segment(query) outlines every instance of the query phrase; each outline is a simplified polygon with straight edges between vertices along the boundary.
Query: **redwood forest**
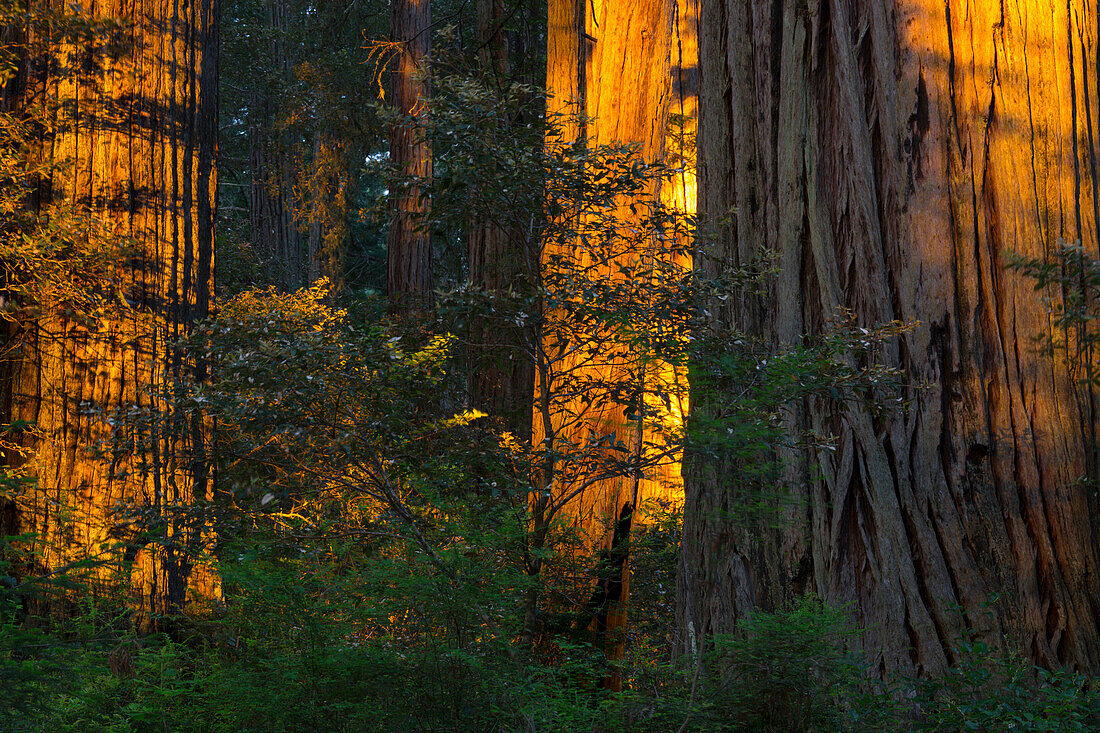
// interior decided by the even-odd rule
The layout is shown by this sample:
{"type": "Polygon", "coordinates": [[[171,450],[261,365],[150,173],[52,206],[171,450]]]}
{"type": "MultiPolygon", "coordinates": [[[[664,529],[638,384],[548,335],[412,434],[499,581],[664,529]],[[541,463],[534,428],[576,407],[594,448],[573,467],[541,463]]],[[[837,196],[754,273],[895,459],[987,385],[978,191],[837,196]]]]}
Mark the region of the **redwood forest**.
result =
{"type": "Polygon", "coordinates": [[[331,732],[1100,731],[1100,8],[1082,0],[0,0],[0,733],[331,732]]]}

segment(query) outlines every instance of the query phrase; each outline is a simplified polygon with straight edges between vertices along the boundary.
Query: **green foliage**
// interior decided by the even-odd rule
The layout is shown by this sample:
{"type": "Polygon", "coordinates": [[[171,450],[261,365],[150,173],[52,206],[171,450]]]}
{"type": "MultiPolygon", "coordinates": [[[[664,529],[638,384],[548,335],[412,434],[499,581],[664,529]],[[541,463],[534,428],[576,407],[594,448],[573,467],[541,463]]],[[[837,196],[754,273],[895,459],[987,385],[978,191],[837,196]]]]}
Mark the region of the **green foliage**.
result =
{"type": "Polygon", "coordinates": [[[385,149],[385,136],[371,105],[379,90],[364,40],[388,33],[388,8],[371,2],[232,0],[221,5],[221,27],[233,29],[223,34],[220,61],[219,250],[219,285],[234,292],[259,284],[274,284],[292,291],[320,273],[332,278],[335,290],[344,282],[381,289],[384,271],[383,230],[359,220],[360,195],[377,187],[377,178],[363,172],[362,160],[385,149]],[[243,269],[252,273],[252,279],[235,278],[243,269]],[[258,192],[265,192],[270,201],[261,201],[258,192]]]}
{"type": "Polygon", "coordinates": [[[805,597],[789,610],[772,613],[758,612],[742,620],[735,635],[716,637],[713,650],[704,653],[699,662],[700,724],[707,730],[802,731],[883,730],[890,723],[888,697],[882,692],[865,696],[863,689],[872,687],[860,655],[849,650],[858,632],[844,612],[823,607],[820,602],[805,597]]]}
{"type": "Polygon", "coordinates": [[[680,562],[679,548],[683,517],[682,506],[652,499],[641,506],[641,522],[631,534],[630,545],[631,580],[630,595],[630,621],[626,665],[635,664],[638,672],[627,674],[632,678],[648,669],[654,659],[667,657],[672,646],[670,621],[675,615],[676,585],[680,562]]]}
{"type": "MultiPolygon", "coordinates": [[[[506,635],[494,636],[466,618],[466,639],[449,629],[404,624],[402,633],[388,633],[360,574],[369,563],[349,563],[346,546],[326,558],[317,548],[273,547],[236,554],[221,567],[232,600],[218,620],[187,624],[176,636],[134,637],[119,626],[118,606],[89,607],[64,624],[52,628],[30,627],[3,618],[0,653],[7,697],[0,727],[14,732],[93,731],[423,731],[792,731],[969,730],[1088,731],[1100,723],[1100,700],[1094,682],[1074,673],[1042,671],[967,637],[956,642],[956,667],[934,680],[898,680],[889,685],[869,679],[863,657],[849,647],[857,632],[846,614],[806,598],[784,612],[754,614],[697,659],[684,659],[676,666],[652,662],[631,688],[616,694],[590,686],[605,672],[602,654],[588,646],[562,642],[554,664],[540,663],[521,653],[506,635]]],[[[407,617],[432,613],[430,606],[459,606],[469,598],[452,586],[424,581],[422,570],[387,588],[407,593],[407,617]]]]}
{"type": "Polygon", "coordinates": [[[915,729],[933,731],[985,731],[1010,730],[1075,732],[1096,730],[1100,725],[1100,691],[1098,680],[1064,669],[1047,670],[1032,664],[1020,657],[988,644],[973,633],[966,633],[953,643],[954,664],[942,677],[910,682],[915,692],[913,705],[920,713],[915,729]]]}

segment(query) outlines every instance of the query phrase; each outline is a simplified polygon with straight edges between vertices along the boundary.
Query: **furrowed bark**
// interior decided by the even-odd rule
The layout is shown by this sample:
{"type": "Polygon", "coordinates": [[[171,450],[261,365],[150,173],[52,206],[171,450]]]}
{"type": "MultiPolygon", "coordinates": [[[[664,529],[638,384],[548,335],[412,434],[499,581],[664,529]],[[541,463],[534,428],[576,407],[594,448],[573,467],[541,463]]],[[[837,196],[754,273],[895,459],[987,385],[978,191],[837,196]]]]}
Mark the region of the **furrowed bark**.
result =
{"type": "Polygon", "coordinates": [[[709,252],[748,263],[765,247],[777,256],[779,275],[767,298],[714,308],[717,319],[786,344],[820,331],[839,306],[851,309],[864,326],[898,319],[922,324],[885,353],[887,364],[906,370],[911,384],[906,408],[880,418],[864,407],[841,412],[822,403],[807,402],[795,422],[836,435],[836,452],[787,456],[787,482],[802,501],[779,530],[722,518],[735,486],[725,467],[694,461],[687,492],[679,620],[686,640],[730,630],[746,612],[778,607],[803,591],[815,591],[831,604],[853,606],[865,646],[880,671],[935,673],[952,661],[951,642],[965,626],[1022,651],[1039,664],[1100,669],[1100,585],[1095,496],[1078,479],[1094,475],[1095,393],[1061,357],[1041,355],[1031,341],[1053,325],[1034,283],[1004,268],[1010,251],[1038,258],[1054,253],[1062,239],[1099,254],[1096,177],[1097,17],[1074,4],[863,0],[701,0],[700,209],[712,221],[733,214],[709,252]]]}
{"type": "MultiPolygon", "coordinates": [[[[422,199],[419,186],[411,185],[392,192],[393,212],[387,237],[387,284],[391,310],[397,312],[417,307],[429,298],[432,290],[431,251],[429,234],[418,221],[428,203],[422,199]]],[[[430,0],[394,0],[391,9],[391,40],[402,48],[393,62],[392,95],[394,109],[399,113],[414,119],[427,101],[427,90],[423,75],[422,62],[428,51],[430,36],[430,0]]],[[[428,144],[412,124],[393,124],[390,133],[390,162],[397,174],[403,177],[426,178],[431,175],[431,154],[428,144]]]]}
{"type": "Polygon", "coordinates": [[[210,495],[209,467],[202,458],[207,429],[202,416],[179,411],[174,403],[181,379],[203,375],[172,346],[209,312],[212,285],[216,134],[217,10],[216,0],[197,0],[185,4],[147,0],[138,3],[102,2],[90,13],[119,22],[123,50],[117,54],[93,55],[93,49],[37,39],[44,53],[24,58],[15,81],[12,108],[20,115],[36,100],[52,99],[60,102],[52,120],[56,132],[42,138],[36,154],[56,164],[51,178],[39,180],[30,204],[45,218],[57,202],[69,203],[132,244],[132,254],[114,270],[127,304],[121,317],[82,318],[63,312],[46,312],[22,325],[9,337],[8,419],[34,422],[34,431],[24,437],[34,454],[30,472],[38,483],[19,500],[20,530],[34,533],[39,572],[49,573],[87,557],[109,562],[96,574],[101,578],[119,570],[134,585],[139,625],[150,629],[161,615],[180,610],[193,594],[217,595],[217,583],[196,561],[196,552],[210,540],[203,520],[186,509],[210,495]],[[58,58],[76,73],[56,74],[58,58]]]}

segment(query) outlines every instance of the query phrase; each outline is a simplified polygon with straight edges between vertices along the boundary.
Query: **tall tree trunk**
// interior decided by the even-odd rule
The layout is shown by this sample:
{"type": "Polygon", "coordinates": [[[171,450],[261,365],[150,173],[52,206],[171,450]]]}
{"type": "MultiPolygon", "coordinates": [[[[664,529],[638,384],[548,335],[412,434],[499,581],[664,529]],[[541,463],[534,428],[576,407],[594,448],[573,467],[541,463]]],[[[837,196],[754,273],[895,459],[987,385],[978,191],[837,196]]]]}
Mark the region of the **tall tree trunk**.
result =
{"type": "MultiPolygon", "coordinates": [[[[615,144],[637,144],[640,157],[647,162],[663,162],[666,150],[667,121],[674,84],[673,65],[679,65],[679,48],[674,21],[678,14],[674,0],[646,3],[623,3],[610,0],[552,0],[549,5],[547,87],[551,95],[548,111],[582,116],[567,119],[566,140],[579,140],[590,147],[615,144]]],[[[601,606],[592,610],[597,633],[619,628],[624,624],[629,574],[629,532],[643,516],[637,509],[652,497],[678,502],[682,495],[678,466],[644,476],[623,476],[596,482],[571,501],[566,513],[589,543],[586,555],[602,557],[592,598],[601,606]]],[[[591,446],[593,441],[615,436],[640,452],[646,437],[640,420],[627,414],[640,411],[627,409],[602,389],[600,394],[582,393],[556,414],[536,415],[536,442],[553,432],[560,445],[591,446]]],[[[551,410],[541,398],[553,394],[563,380],[604,384],[619,377],[642,380],[649,387],[655,377],[672,376],[650,374],[624,346],[593,355],[584,347],[540,370],[536,392],[536,412],[551,410]]],[[[579,242],[545,247],[543,258],[548,267],[558,257],[584,264],[585,253],[579,242]]],[[[623,278],[615,265],[636,263],[611,263],[592,272],[591,278],[623,278]]],[[[662,257],[657,241],[647,256],[662,257]]],[[[666,200],[679,200],[672,191],[665,192],[666,200]]],[[[629,255],[641,262],[641,252],[629,255]]],[[[547,354],[557,348],[548,344],[547,354]]]]}
{"type": "Polygon", "coordinates": [[[202,521],[179,510],[209,495],[209,469],[202,457],[205,428],[201,416],[181,413],[172,406],[178,383],[193,368],[172,345],[209,311],[212,288],[216,134],[217,10],[216,0],[111,2],[97,3],[96,16],[117,21],[125,49],[118,55],[93,53],[93,48],[43,41],[48,51],[25,59],[18,78],[17,112],[42,99],[58,100],[53,134],[43,137],[38,154],[56,165],[51,178],[40,180],[34,203],[45,217],[59,204],[70,204],[103,224],[114,236],[130,240],[133,253],[115,269],[127,303],[120,317],[81,318],[62,311],[46,312],[20,329],[10,381],[10,419],[34,422],[28,446],[34,450],[32,473],[38,482],[19,502],[21,530],[33,533],[43,570],[53,571],[81,558],[117,559],[106,549],[125,539],[124,567],[137,591],[141,625],[184,606],[189,589],[212,594],[217,584],[194,564],[192,551],[206,532],[202,521]],[[57,74],[58,61],[74,73],[57,74]]]}
{"type": "MultiPolygon", "coordinates": [[[[492,306],[474,314],[470,329],[470,347],[471,365],[470,401],[472,406],[502,420],[504,426],[518,436],[528,437],[530,433],[534,370],[528,347],[534,337],[531,331],[533,319],[517,318],[516,300],[530,295],[537,270],[537,255],[526,231],[519,227],[502,225],[490,212],[479,212],[471,216],[468,234],[468,263],[470,284],[484,291],[492,306]]],[[[503,0],[479,0],[477,7],[478,42],[478,59],[483,73],[505,84],[508,73],[508,49],[501,26],[505,19],[503,0]]]]}
{"type": "MultiPolygon", "coordinates": [[[[275,130],[275,106],[270,90],[258,81],[251,92],[249,110],[249,134],[251,185],[249,216],[252,247],[265,262],[269,280],[289,291],[305,285],[308,272],[306,247],[295,219],[294,175],[288,135],[275,130]]],[[[269,49],[272,75],[286,83],[290,81],[291,65],[285,38],[287,22],[286,0],[270,0],[265,6],[267,29],[272,36],[269,49]]]]}
{"type": "Polygon", "coordinates": [[[953,659],[949,646],[964,624],[1029,654],[1036,662],[1100,670],[1100,565],[1096,501],[1078,479],[1088,473],[1095,438],[1094,395],[1059,358],[1038,353],[1030,339],[1051,329],[1050,317],[1032,283],[1003,268],[1010,251],[1041,257],[1056,250],[1059,240],[1078,241],[1098,254],[1097,187],[1097,16],[1066,3],[897,0],[701,0],[700,209],[713,221],[732,211],[735,223],[720,230],[716,254],[747,263],[766,246],[778,257],[779,276],[766,300],[713,310],[728,323],[788,343],[817,332],[839,307],[849,307],[864,325],[898,319],[922,324],[885,353],[888,362],[929,388],[908,390],[906,408],[882,417],[858,406],[841,413],[817,403],[805,404],[800,424],[837,435],[836,451],[791,457],[787,476],[802,504],[779,531],[735,523],[724,513],[736,488],[722,467],[694,462],[687,495],[680,608],[685,640],[728,630],[752,608],[773,608],[807,589],[856,610],[866,646],[881,671],[937,672],[953,659]],[[981,605],[995,598],[989,618],[981,605]]]}
{"type": "MultiPolygon", "coordinates": [[[[387,285],[391,310],[400,311],[421,306],[430,296],[432,290],[431,249],[430,237],[421,220],[426,208],[419,185],[409,185],[390,191],[393,211],[387,236],[387,285]]],[[[392,79],[392,102],[397,112],[410,118],[413,122],[428,99],[423,64],[429,47],[430,33],[430,0],[394,0],[391,4],[391,40],[401,46],[394,63],[392,79]]],[[[390,163],[399,177],[426,178],[431,175],[431,151],[414,124],[394,124],[390,131],[390,163]]]]}
{"type": "Polygon", "coordinates": [[[292,205],[289,199],[292,189],[285,174],[288,166],[273,154],[276,150],[271,135],[272,115],[268,101],[262,90],[252,90],[249,114],[249,162],[251,177],[249,204],[250,239],[253,251],[264,261],[268,279],[285,289],[291,290],[301,286],[304,280],[300,236],[294,221],[292,205]]]}

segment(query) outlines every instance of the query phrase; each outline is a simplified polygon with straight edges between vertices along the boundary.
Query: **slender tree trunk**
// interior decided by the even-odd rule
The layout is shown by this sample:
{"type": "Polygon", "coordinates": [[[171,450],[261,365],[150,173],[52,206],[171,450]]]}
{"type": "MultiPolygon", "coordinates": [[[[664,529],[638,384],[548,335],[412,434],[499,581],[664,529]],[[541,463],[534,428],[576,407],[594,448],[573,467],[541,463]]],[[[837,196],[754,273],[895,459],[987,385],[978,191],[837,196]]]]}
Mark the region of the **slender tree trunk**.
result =
{"type": "Polygon", "coordinates": [[[502,25],[505,20],[505,8],[503,0],[477,0],[477,22],[478,62],[482,68],[502,77],[508,73],[509,58],[508,47],[502,25]]]}
{"type": "MultiPolygon", "coordinates": [[[[294,179],[288,140],[274,128],[275,112],[270,90],[257,83],[252,91],[249,109],[250,170],[252,178],[250,202],[251,245],[267,264],[268,278],[284,289],[293,290],[305,284],[308,270],[304,243],[295,218],[294,179]]],[[[273,37],[269,50],[274,75],[285,82],[290,80],[290,63],[284,39],[287,19],[286,0],[272,0],[266,4],[268,28],[273,37]]]]}
{"type": "MultiPolygon", "coordinates": [[[[516,300],[530,296],[537,270],[537,256],[529,235],[518,227],[509,227],[492,220],[490,211],[484,217],[472,216],[469,224],[468,243],[469,282],[497,303],[474,315],[470,329],[471,370],[470,401],[472,406],[502,420],[506,428],[524,439],[530,435],[534,370],[528,347],[535,335],[531,332],[533,319],[517,318],[516,300]]],[[[505,18],[503,0],[479,0],[477,8],[479,62],[484,73],[506,84],[508,72],[508,49],[501,26],[505,18]]]]}
{"type": "MultiPolygon", "coordinates": [[[[412,185],[389,192],[393,203],[393,212],[387,237],[387,284],[391,310],[400,311],[415,308],[429,299],[432,289],[431,254],[430,236],[419,220],[426,210],[427,203],[422,198],[419,186],[412,185]]],[[[392,81],[392,101],[396,111],[414,120],[428,99],[423,64],[429,47],[430,33],[430,0],[394,0],[391,4],[391,40],[401,45],[401,50],[394,62],[392,81]]],[[[390,163],[400,177],[426,178],[431,175],[431,151],[414,124],[394,124],[390,131],[390,163]]]]}
{"type": "Polygon", "coordinates": [[[937,672],[953,659],[949,646],[964,624],[1041,662],[1100,670],[1100,565],[1096,500],[1078,478],[1088,475],[1095,438],[1094,394],[1060,358],[1039,354],[1031,339],[1052,327],[1041,293],[1004,265],[1010,251],[1041,257],[1076,240],[1098,255],[1097,178],[1097,16],[1072,3],[896,0],[701,0],[700,208],[713,222],[732,212],[733,225],[720,227],[716,254],[747,263],[766,246],[778,257],[779,276],[767,299],[713,308],[716,318],[786,343],[820,331],[838,307],[850,308],[864,325],[898,319],[922,324],[884,354],[889,365],[907,370],[911,384],[906,408],[881,417],[861,406],[842,412],[815,402],[805,405],[798,424],[837,435],[836,452],[789,456],[787,477],[801,503],[781,530],[736,523],[723,513],[738,487],[723,467],[694,461],[687,498],[680,603],[685,640],[729,630],[748,610],[774,607],[807,590],[834,604],[851,604],[864,631],[863,642],[881,671],[937,672]]]}
{"type": "Polygon", "coordinates": [[[205,523],[180,510],[210,495],[209,469],[202,457],[205,428],[202,418],[173,409],[173,397],[186,371],[194,369],[172,346],[209,312],[213,269],[213,210],[215,186],[217,37],[216,0],[175,3],[159,0],[124,3],[114,0],[96,4],[96,15],[118,21],[124,49],[119,56],[93,54],[93,49],[54,43],[43,56],[26,58],[18,76],[17,111],[42,98],[59,101],[52,134],[43,138],[38,154],[57,165],[53,177],[39,182],[35,203],[46,217],[54,204],[69,203],[132,243],[133,252],[115,271],[128,304],[122,317],[81,318],[62,312],[47,312],[25,325],[9,344],[16,356],[10,377],[10,419],[34,422],[28,445],[35,453],[31,470],[38,484],[26,492],[19,504],[21,531],[36,533],[35,548],[45,572],[83,558],[117,560],[117,553],[106,550],[125,540],[124,566],[137,591],[140,623],[149,628],[160,615],[182,608],[192,590],[214,594],[217,584],[196,565],[192,551],[204,540],[205,523]],[[58,75],[56,59],[77,73],[58,75]],[[77,61],[104,58],[102,65],[77,61]]]}
{"type": "Polygon", "coordinates": [[[308,223],[308,247],[309,281],[325,278],[334,292],[339,292],[344,286],[344,257],[346,250],[349,178],[346,147],[318,128],[313,134],[312,157],[309,168],[300,175],[306,199],[301,203],[305,210],[298,215],[308,223]]]}

